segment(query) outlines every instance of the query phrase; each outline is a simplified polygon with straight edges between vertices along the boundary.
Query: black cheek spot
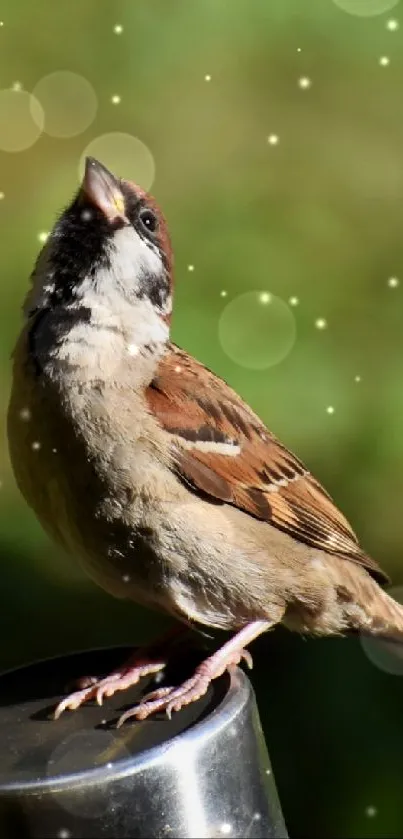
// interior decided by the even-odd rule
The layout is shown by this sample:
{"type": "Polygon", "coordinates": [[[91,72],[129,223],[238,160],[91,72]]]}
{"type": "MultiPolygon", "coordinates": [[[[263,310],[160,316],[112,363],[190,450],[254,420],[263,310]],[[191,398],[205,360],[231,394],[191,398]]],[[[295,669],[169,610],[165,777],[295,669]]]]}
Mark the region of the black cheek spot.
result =
{"type": "Polygon", "coordinates": [[[160,309],[164,309],[171,292],[169,279],[164,275],[157,276],[150,273],[142,275],[137,292],[137,296],[141,299],[149,299],[153,306],[160,309]]]}

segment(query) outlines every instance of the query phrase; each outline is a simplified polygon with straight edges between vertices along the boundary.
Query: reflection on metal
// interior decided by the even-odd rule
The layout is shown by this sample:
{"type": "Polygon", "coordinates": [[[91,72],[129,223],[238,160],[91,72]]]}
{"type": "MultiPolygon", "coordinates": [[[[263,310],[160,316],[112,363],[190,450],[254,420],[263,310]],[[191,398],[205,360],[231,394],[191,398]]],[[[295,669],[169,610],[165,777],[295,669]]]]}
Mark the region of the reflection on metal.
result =
{"type": "Polygon", "coordinates": [[[240,669],[218,680],[203,699],[173,716],[171,721],[164,718],[132,723],[116,731],[113,724],[123,708],[136,701],[141,693],[138,687],[107,701],[103,707],[92,705],[64,715],[57,723],[51,719],[51,711],[69,680],[89,672],[106,673],[125,658],[126,650],[95,651],[44,662],[0,676],[0,727],[2,760],[0,770],[0,836],[15,839],[58,837],[64,839],[143,837],[192,837],[199,839],[210,837],[287,837],[264,740],[250,682],[240,669]]]}

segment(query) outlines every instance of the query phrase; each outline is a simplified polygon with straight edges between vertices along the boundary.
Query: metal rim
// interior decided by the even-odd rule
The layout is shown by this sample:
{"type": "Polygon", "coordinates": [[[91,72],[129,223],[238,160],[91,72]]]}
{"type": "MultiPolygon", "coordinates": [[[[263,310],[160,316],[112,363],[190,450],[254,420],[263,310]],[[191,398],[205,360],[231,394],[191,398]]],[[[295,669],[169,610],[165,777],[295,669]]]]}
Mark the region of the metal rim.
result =
{"type": "Polygon", "coordinates": [[[172,736],[163,743],[140,752],[135,756],[122,759],[113,764],[113,769],[108,769],[107,765],[62,776],[50,777],[39,780],[23,782],[16,781],[0,784],[0,797],[5,794],[21,794],[54,793],[67,787],[71,789],[84,783],[88,786],[96,785],[102,780],[105,784],[105,773],[114,780],[137,774],[142,770],[157,765],[170,752],[174,753],[178,746],[182,747],[186,744],[190,745],[201,733],[210,738],[238,715],[248,702],[252,694],[252,687],[244,672],[237,667],[230,671],[228,689],[219,706],[215,708],[200,721],[184,731],[172,736]]]}

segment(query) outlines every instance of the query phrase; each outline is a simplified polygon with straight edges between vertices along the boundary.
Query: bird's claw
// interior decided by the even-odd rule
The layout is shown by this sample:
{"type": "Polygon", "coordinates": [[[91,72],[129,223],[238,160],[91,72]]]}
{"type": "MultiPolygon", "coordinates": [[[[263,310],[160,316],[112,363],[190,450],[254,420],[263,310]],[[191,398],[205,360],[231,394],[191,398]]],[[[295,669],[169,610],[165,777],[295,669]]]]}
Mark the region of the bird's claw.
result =
{"type": "Polygon", "coordinates": [[[187,705],[201,698],[207,691],[211,681],[222,675],[225,671],[239,664],[241,660],[245,660],[247,666],[251,669],[253,665],[252,657],[248,650],[235,651],[223,661],[219,661],[217,665],[213,664],[214,657],[203,662],[196,670],[193,676],[187,680],[179,687],[161,687],[147,694],[140,703],[124,713],[118,720],[117,727],[121,727],[128,719],[133,718],[141,721],[158,712],[164,711],[170,720],[172,712],[177,712],[187,705]]]}
{"type": "Polygon", "coordinates": [[[65,710],[75,710],[82,706],[86,702],[94,699],[100,707],[103,703],[104,698],[110,698],[118,691],[126,690],[139,682],[141,678],[157,673],[165,667],[165,661],[148,662],[114,672],[105,678],[94,682],[87,687],[77,691],[69,695],[58,704],[54,712],[54,718],[58,719],[65,710]]]}

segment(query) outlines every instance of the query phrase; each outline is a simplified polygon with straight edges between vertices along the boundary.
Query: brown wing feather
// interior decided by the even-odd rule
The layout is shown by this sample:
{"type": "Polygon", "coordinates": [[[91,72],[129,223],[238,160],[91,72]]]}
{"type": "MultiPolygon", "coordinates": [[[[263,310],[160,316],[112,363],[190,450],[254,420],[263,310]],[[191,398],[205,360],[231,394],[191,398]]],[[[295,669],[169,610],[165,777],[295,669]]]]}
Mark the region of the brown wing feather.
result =
{"type": "Polygon", "coordinates": [[[388,582],[388,578],[374,560],[364,553],[353,530],[347,520],[334,504],[331,498],[300,461],[277,440],[254,413],[226,383],[172,344],[170,350],[160,363],[158,374],[146,392],[149,408],[165,429],[173,435],[173,452],[177,472],[192,488],[217,501],[229,503],[260,519],[266,520],[300,541],[362,565],[381,583],[388,582]]]}

